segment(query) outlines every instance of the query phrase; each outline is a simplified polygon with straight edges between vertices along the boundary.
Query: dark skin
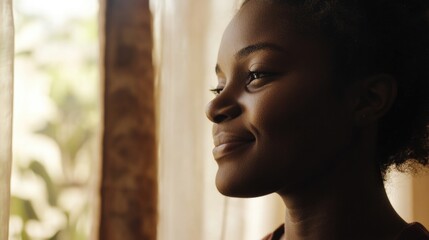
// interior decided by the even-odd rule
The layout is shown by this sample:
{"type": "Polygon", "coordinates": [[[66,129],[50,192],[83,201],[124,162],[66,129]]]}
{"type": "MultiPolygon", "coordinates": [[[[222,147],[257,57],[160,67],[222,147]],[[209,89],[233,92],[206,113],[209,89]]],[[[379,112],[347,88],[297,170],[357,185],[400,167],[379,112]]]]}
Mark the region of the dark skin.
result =
{"type": "Polygon", "coordinates": [[[396,81],[390,76],[382,73],[365,78],[343,87],[339,93],[332,78],[332,64],[330,60],[330,48],[321,39],[303,35],[296,32],[290,16],[294,15],[293,9],[284,5],[250,0],[238,13],[225,31],[219,52],[216,70],[219,81],[217,95],[207,106],[207,116],[213,123],[213,133],[215,146],[213,153],[219,167],[216,178],[216,186],[222,194],[235,197],[257,197],[275,192],[280,195],[286,206],[285,232],[287,240],[384,239],[394,239],[406,225],[392,207],[386,195],[382,178],[375,159],[378,120],[388,111],[396,96],[396,81]]]}

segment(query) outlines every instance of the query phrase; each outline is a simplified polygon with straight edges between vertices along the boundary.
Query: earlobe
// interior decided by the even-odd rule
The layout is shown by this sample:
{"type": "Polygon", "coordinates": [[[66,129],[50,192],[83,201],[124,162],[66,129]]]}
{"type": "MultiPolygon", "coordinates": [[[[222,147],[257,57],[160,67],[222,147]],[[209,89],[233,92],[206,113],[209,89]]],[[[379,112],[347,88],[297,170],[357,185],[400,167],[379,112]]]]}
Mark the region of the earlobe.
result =
{"type": "Polygon", "coordinates": [[[377,74],[362,80],[359,91],[358,98],[355,110],[355,120],[356,124],[361,126],[371,124],[378,121],[380,119],[389,111],[394,102],[396,98],[397,92],[397,84],[396,79],[392,76],[388,74],[377,74]]]}

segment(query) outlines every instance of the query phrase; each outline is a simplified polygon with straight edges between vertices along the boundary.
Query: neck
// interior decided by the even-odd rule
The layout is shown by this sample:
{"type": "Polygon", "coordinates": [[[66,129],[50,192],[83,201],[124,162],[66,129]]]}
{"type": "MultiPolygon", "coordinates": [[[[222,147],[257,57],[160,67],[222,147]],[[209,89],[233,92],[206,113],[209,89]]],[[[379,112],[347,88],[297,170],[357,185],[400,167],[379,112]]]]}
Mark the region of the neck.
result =
{"type": "Polygon", "coordinates": [[[287,240],[304,240],[309,239],[313,240],[358,239],[394,239],[406,224],[397,214],[388,200],[384,187],[383,180],[376,164],[370,164],[376,160],[366,158],[371,151],[361,148],[360,150],[348,155],[355,156],[339,161],[344,164],[338,164],[336,168],[296,188],[292,191],[278,192],[282,198],[286,206],[285,234],[287,240]]]}

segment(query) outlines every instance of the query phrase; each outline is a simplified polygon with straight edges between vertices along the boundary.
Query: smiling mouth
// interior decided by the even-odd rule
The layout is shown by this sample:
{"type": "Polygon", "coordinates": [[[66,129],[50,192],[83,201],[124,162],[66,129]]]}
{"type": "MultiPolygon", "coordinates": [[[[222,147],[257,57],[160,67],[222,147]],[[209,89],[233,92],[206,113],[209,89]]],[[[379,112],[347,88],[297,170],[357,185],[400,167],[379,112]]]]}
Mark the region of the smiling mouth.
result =
{"type": "Polygon", "coordinates": [[[243,149],[248,147],[256,140],[253,138],[243,138],[229,135],[225,134],[219,134],[219,135],[215,137],[214,142],[215,142],[215,146],[213,150],[213,155],[216,160],[218,160],[227,156],[238,152],[243,150],[243,149]]]}
{"type": "Polygon", "coordinates": [[[243,149],[251,144],[251,142],[233,142],[229,143],[225,143],[217,146],[213,149],[213,155],[216,160],[217,158],[217,160],[234,153],[243,149]]]}

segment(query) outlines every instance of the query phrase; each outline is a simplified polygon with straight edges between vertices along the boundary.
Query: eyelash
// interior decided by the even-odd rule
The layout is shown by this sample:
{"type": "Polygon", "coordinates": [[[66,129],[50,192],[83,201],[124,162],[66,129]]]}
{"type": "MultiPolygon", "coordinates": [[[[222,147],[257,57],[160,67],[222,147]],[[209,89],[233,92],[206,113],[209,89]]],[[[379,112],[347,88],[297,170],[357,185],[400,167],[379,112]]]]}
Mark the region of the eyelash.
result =
{"type": "MultiPolygon", "coordinates": [[[[263,78],[269,76],[270,74],[266,72],[250,71],[249,70],[248,75],[246,82],[246,85],[248,85],[254,80],[263,78]]],[[[217,87],[209,90],[213,93],[213,94],[218,95],[221,93],[224,88],[225,87],[217,87]]]]}
{"type": "Polygon", "coordinates": [[[223,89],[223,87],[218,87],[208,90],[213,93],[215,95],[219,95],[223,89]]]}
{"type": "Polygon", "coordinates": [[[254,80],[259,79],[269,76],[270,74],[266,72],[250,71],[248,75],[248,79],[246,84],[251,84],[249,83],[253,81],[254,80]]]}

